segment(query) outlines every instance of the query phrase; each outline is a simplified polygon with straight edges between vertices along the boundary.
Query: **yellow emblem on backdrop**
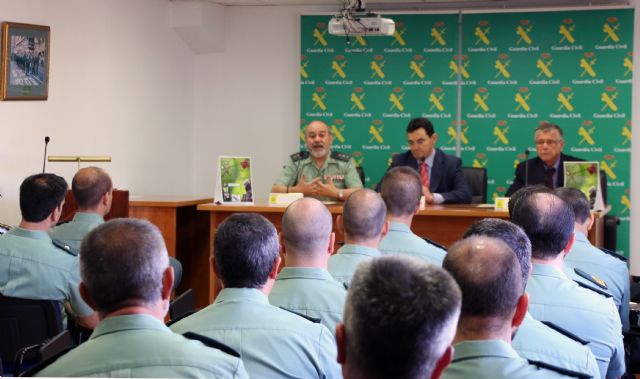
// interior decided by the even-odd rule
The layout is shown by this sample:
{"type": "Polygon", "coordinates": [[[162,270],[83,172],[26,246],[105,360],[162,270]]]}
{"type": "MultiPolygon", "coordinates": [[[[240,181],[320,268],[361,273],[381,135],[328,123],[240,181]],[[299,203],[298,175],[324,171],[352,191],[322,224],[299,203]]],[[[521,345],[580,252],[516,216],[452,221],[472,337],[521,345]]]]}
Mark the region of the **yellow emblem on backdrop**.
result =
{"type": "Polygon", "coordinates": [[[384,125],[380,125],[379,127],[373,126],[375,125],[370,125],[369,132],[372,136],[370,140],[369,139],[369,143],[372,143],[374,140],[381,144],[385,142],[381,134],[384,128],[384,125]]]}
{"type": "Polygon", "coordinates": [[[585,142],[586,142],[590,145],[594,145],[595,141],[593,140],[592,135],[595,130],[595,126],[593,126],[587,130],[584,126],[580,126],[578,130],[578,135],[582,137],[582,138],[579,143],[581,145],[585,142]]]}

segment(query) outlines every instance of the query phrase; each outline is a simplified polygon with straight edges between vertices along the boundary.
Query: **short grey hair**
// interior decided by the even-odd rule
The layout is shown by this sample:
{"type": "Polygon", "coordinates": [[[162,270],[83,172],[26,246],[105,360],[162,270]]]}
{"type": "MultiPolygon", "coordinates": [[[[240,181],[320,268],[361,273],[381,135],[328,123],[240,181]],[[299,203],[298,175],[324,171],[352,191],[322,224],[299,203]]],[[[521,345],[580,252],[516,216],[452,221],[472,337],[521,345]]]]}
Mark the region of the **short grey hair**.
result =
{"type": "Polygon", "coordinates": [[[344,320],[347,337],[347,357],[365,378],[421,378],[430,377],[437,361],[451,343],[454,336],[461,308],[461,291],[452,277],[442,269],[413,257],[401,256],[385,256],[361,263],[355,273],[346,300],[344,320]]]}
{"type": "Polygon", "coordinates": [[[412,215],[419,205],[422,194],[422,184],[420,176],[417,171],[409,167],[403,166],[390,169],[383,177],[381,187],[381,195],[385,202],[389,213],[393,216],[405,216],[412,215]]]}
{"type": "Polygon", "coordinates": [[[163,273],[169,265],[167,250],[162,236],[157,227],[145,220],[121,218],[109,221],[93,229],[82,241],[80,255],[80,271],[82,280],[99,312],[109,313],[127,306],[152,304],[161,298],[163,273]]]}
{"type": "Polygon", "coordinates": [[[563,132],[559,125],[551,123],[547,121],[541,121],[538,126],[535,130],[534,134],[538,132],[546,133],[555,130],[559,133],[560,139],[560,140],[564,141],[564,137],[563,132]]]}
{"type": "Polygon", "coordinates": [[[357,240],[368,240],[379,236],[384,226],[386,219],[387,208],[384,202],[378,193],[370,189],[361,189],[352,193],[345,202],[343,209],[343,221],[344,229],[349,238],[357,240]]]}
{"type": "Polygon", "coordinates": [[[332,230],[333,224],[331,214],[325,205],[317,199],[307,197],[297,200],[288,206],[282,217],[282,235],[284,242],[288,254],[292,251],[299,255],[303,255],[309,257],[314,256],[319,253],[326,254],[329,240],[332,230]]]}

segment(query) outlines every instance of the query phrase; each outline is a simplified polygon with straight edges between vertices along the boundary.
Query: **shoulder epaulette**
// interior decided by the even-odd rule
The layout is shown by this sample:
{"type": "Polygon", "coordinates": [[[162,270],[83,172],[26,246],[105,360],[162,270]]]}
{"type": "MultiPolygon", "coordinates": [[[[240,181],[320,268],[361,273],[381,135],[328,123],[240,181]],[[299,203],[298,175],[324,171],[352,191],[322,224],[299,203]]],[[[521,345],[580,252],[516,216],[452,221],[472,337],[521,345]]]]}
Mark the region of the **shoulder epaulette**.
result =
{"type": "Polygon", "coordinates": [[[11,226],[1,223],[0,224],[0,234],[3,234],[11,230],[11,226]]]}
{"type": "Polygon", "coordinates": [[[70,246],[61,241],[56,239],[52,239],[52,241],[53,245],[67,253],[73,256],[77,256],[79,252],[72,251],[74,250],[70,248],[70,246]]]}
{"type": "Polygon", "coordinates": [[[347,291],[349,288],[348,284],[343,282],[342,284],[347,291]]]}
{"type": "Polygon", "coordinates": [[[212,338],[199,334],[192,332],[187,332],[181,335],[186,338],[192,340],[197,340],[204,344],[205,346],[220,350],[225,353],[233,356],[240,359],[240,354],[236,350],[229,346],[212,338]]]}
{"type": "Polygon", "coordinates": [[[588,374],[575,371],[564,368],[549,364],[545,362],[538,361],[532,360],[528,360],[529,363],[540,368],[541,368],[556,372],[564,375],[581,379],[590,379],[593,377],[588,374]]]}
{"type": "Polygon", "coordinates": [[[606,254],[618,259],[626,263],[629,260],[624,256],[608,249],[604,248],[599,248],[600,250],[606,254]]]}
{"type": "Polygon", "coordinates": [[[608,290],[608,287],[606,283],[601,279],[578,268],[574,268],[575,273],[581,277],[596,285],[602,289],[604,290],[608,290]]]}
{"type": "Polygon", "coordinates": [[[560,326],[549,321],[541,321],[543,324],[561,334],[581,344],[581,345],[585,345],[589,344],[589,341],[584,339],[565,329],[560,326]]]}
{"type": "Polygon", "coordinates": [[[308,151],[302,151],[300,152],[295,153],[289,156],[291,157],[292,161],[296,162],[300,160],[308,158],[310,154],[309,153],[308,151]]]}
{"type": "Polygon", "coordinates": [[[426,242],[439,248],[447,252],[447,248],[444,246],[426,237],[422,237],[425,241],[426,242]]]}
{"type": "Polygon", "coordinates": [[[334,159],[342,161],[347,162],[351,159],[351,155],[348,154],[335,151],[332,151],[331,153],[331,157],[334,159]]]}
{"type": "Polygon", "coordinates": [[[321,319],[306,315],[289,309],[282,307],[278,307],[284,310],[294,314],[303,318],[314,323],[320,323],[321,321],[321,319]]]}
{"type": "Polygon", "coordinates": [[[52,364],[62,356],[72,350],[78,346],[70,346],[57,353],[47,359],[41,361],[35,365],[26,370],[19,374],[20,377],[32,377],[36,374],[52,364]]]}
{"type": "Polygon", "coordinates": [[[606,298],[612,298],[613,296],[609,293],[598,288],[594,287],[591,286],[583,282],[576,280],[573,281],[578,284],[581,287],[588,289],[605,297],[606,298]]]}

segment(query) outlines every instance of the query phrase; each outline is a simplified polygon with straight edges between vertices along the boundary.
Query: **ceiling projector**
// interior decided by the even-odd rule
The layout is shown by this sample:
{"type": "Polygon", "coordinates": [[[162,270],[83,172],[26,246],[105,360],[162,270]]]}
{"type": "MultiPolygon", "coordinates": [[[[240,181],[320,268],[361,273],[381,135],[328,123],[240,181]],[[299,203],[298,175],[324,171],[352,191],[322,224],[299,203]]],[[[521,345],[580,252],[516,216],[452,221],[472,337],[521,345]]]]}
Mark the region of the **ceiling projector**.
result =
{"type": "Polygon", "coordinates": [[[329,20],[328,29],[329,34],[339,36],[392,36],[395,31],[395,24],[393,20],[387,18],[383,18],[377,15],[371,13],[360,15],[352,13],[342,15],[338,15],[329,20]]]}
{"type": "Polygon", "coordinates": [[[393,20],[387,18],[383,18],[376,14],[365,11],[365,0],[343,0],[343,7],[339,14],[335,15],[329,22],[328,27],[329,34],[337,36],[371,36],[392,36],[395,32],[395,24],[393,20]]]}

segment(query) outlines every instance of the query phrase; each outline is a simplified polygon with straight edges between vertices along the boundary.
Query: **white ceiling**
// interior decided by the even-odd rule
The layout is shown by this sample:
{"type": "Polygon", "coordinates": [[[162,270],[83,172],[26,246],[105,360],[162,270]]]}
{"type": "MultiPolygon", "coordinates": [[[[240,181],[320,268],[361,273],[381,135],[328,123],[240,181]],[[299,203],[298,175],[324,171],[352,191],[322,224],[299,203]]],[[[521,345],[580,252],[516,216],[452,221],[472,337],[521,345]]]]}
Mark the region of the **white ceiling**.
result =
{"type": "MultiPolygon", "coordinates": [[[[524,8],[545,6],[546,7],[585,6],[596,5],[626,5],[630,2],[626,0],[459,0],[455,1],[439,0],[366,0],[366,9],[374,11],[378,10],[431,9],[486,8],[524,8]]],[[[335,5],[337,9],[342,6],[343,0],[205,0],[216,4],[234,6],[251,6],[262,5],[271,6],[294,5],[335,5]]]]}

